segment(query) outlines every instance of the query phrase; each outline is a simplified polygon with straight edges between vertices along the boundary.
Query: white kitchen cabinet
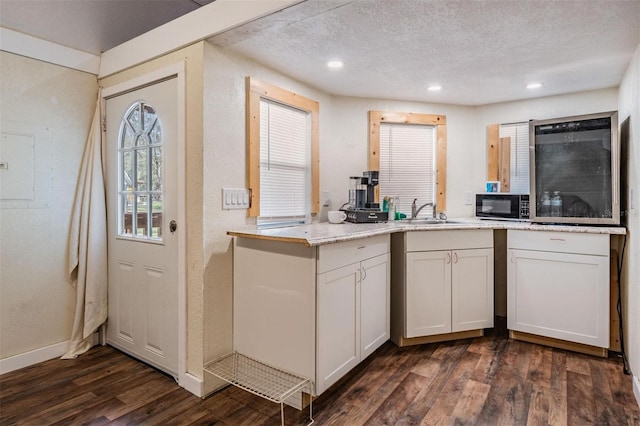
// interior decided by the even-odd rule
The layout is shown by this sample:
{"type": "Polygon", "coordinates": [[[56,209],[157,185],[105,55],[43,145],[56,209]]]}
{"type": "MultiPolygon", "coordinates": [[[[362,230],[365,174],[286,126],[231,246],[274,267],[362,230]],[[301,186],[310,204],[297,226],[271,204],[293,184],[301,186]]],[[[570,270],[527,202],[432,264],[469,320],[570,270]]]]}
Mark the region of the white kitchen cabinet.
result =
{"type": "Polygon", "coordinates": [[[507,311],[507,326],[511,330],[604,348],[609,347],[609,236],[601,234],[582,234],[562,232],[545,232],[509,230],[507,238],[508,252],[507,311]]]}
{"type": "Polygon", "coordinates": [[[386,341],[389,337],[390,262],[389,253],[389,234],[312,247],[294,243],[246,238],[234,238],[234,350],[269,365],[309,378],[314,382],[316,395],[320,394],[386,341]]]}
{"type": "Polygon", "coordinates": [[[360,349],[359,345],[360,327],[361,322],[359,316],[360,298],[358,281],[360,273],[359,262],[318,275],[317,288],[318,301],[317,324],[317,369],[317,388],[322,389],[326,388],[336,381],[360,362],[360,349]]]}
{"type": "Polygon", "coordinates": [[[317,358],[317,388],[323,390],[329,387],[386,341],[389,337],[389,283],[390,265],[388,253],[324,273],[318,275],[317,284],[318,307],[317,324],[318,341],[317,358]]]}
{"type": "Polygon", "coordinates": [[[410,338],[420,336],[447,333],[451,331],[451,251],[434,251],[432,252],[411,252],[406,254],[406,331],[405,336],[410,338]]]}
{"type": "Polygon", "coordinates": [[[494,248],[485,248],[477,249],[453,250],[452,255],[452,274],[451,287],[452,291],[451,316],[451,332],[491,328],[494,324],[494,276],[493,272],[494,262],[494,248]]]}
{"type": "Polygon", "coordinates": [[[361,360],[366,358],[390,338],[390,256],[388,253],[361,262],[361,270],[365,276],[361,279],[360,294],[360,316],[361,320],[360,343],[360,350],[361,360]]]}
{"type": "Polygon", "coordinates": [[[392,279],[392,340],[400,345],[408,343],[407,339],[487,328],[493,327],[494,318],[493,305],[493,234],[491,230],[455,230],[447,231],[412,232],[394,235],[392,239],[393,266],[392,279]]]}

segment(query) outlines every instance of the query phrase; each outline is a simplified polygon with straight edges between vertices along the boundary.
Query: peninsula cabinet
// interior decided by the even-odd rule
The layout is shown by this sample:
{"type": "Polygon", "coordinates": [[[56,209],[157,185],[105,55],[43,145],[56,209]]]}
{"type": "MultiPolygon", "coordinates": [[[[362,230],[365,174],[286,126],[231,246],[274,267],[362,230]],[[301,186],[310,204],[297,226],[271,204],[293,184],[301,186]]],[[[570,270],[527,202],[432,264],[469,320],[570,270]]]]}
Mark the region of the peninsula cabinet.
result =
{"type": "MultiPolygon", "coordinates": [[[[385,253],[359,262],[318,274],[317,281],[317,365],[317,388],[323,390],[327,388],[374,351],[383,343],[389,339],[389,291],[390,262],[389,254],[385,253]]],[[[326,246],[330,251],[332,246],[326,246]]]]}
{"type": "Polygon", "coordinates": [[[507,268],[507,325],[509,330],[603,348],[609,348],[609,272],[610,237],[606,234],[592,234],[580,233],[509,230],[507,234],[508,261],[507,268]]]}
{"type": "MultiPolygon", "coordinates": [[[[315,396],[320,394],[389,339],[390,261],[390,235],[381,235],[354,240],[311,247],[298,243],[247,238],[234,238],[234,255],[233,334],[234,350],[268,365],[311,379],[315,386],[315,396]]],[[[300,400],[286,403],[301,408],[300,400]]]]}
{"type": "Polygon", "coordinates": [[[467,336],[481,335],[484,328],[492,328],[494,323],[493,230],[444,230],[423,232],[418,231],[392,235],[393,270],[392,275],[392,340],[400,346],[462,337],[459,332],[477,331],[467,336]],[[423,339],[427,336],[435,336],[429,339],[423,339]]]}

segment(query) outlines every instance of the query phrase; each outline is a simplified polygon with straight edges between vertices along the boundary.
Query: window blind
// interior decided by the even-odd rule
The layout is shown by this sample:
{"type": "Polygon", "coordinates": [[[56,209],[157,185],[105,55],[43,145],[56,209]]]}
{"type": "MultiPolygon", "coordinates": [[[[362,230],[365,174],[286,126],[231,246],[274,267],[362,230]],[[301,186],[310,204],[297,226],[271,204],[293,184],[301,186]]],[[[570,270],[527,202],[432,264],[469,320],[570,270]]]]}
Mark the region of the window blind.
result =
{"type": "Polygon", "coordinates": [[[499,137],[511,137],[510,152],[510,192],[529,194],[530,190],[529,183],[529,127],[528,122],[520,122],[518,123],[500,124],[499,137]]]}
{"type": "MultiPolygon", "coordinates": [[[[397,210],[410,216],[412,201],[417,198],[417,206],[435,201],[435,186],[436,160],[435,150],[436,140],[436,126],[424,125],[383,123],[380,127],[380,167],[379,176],[380,198],[389,197],[398,197],[397,210]]],[[[421,217],[432,213],[432,209],[426,208],[420,213],[421,217]]]]}
{"type": "Polygon", "coordinates": [[[260,216],[257,224],[264,226],[280,224],[284,222],[305,222],[310,216],[310,134],[309,113],[265,99],[261,99],[260,106],[260,216]]]}

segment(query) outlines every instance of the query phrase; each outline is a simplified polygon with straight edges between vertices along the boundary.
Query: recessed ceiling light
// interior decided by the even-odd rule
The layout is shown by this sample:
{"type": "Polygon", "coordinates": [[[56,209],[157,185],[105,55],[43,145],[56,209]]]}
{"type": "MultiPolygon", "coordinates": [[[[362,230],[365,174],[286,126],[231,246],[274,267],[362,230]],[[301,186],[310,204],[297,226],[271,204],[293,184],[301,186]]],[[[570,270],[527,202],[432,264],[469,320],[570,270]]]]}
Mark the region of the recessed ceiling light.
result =
{"type": "Polygon", "coordinates": [[[343,67],[343,62],[338,60],[332,60],[334,61],[329,61],[327,64],[328,67],[332,69],[338,69],[343,67]]]}
{"type": "Polygon", "coordinates": [[[541,83],[537,82],[533,82],[528,84],[527,84],[526,88],[529,89],[536,89],[541,87],[542,85],[541,83]]]}
{"type": "Polygon", "coordinates": [[[443,87],[437,84],[432,84],[434,85],[430,85],[428,88],[429,91],[440,91],[442,88],[443,87]]]}

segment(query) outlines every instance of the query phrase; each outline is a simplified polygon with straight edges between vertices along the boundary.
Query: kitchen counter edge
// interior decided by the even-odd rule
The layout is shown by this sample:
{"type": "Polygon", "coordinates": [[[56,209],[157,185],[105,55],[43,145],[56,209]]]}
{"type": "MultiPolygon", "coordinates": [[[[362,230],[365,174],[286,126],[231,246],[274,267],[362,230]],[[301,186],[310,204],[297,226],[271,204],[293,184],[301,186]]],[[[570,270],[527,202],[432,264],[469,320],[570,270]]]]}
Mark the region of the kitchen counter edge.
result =
{"type": "Polygon", "coordinates": [[[248,228],[228,231],[229,236],[302,244],[309,247],[360,239],[374,236],[400,232],[421,231],[435,231],[469,229],[493,229],[544,231],[597,234],[626,235],[626,228],[622,227],[542,224],[532,224],[528,222],[517,222],[482,220],[478,220],[470,219],[453,219],[446,223],[434,224],[415,224],[393,221],[382,223],[359,224],[349,223],[333,224],[324,222],[280,228],[258,229],[254,226],[248,228]]]}

